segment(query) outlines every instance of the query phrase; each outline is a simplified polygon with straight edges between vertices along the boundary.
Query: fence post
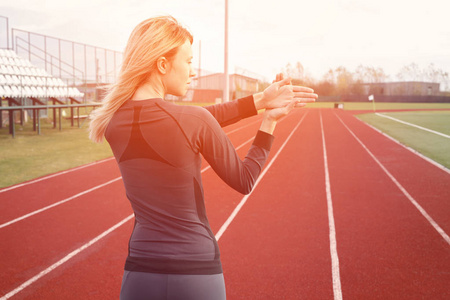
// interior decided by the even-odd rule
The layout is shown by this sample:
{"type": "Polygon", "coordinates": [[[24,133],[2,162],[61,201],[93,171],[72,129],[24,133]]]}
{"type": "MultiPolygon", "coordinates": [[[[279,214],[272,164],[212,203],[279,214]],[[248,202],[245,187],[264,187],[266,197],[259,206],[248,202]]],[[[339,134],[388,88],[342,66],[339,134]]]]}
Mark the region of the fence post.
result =
{"type": "MultiPolygon", "coordinates": [[[[0,110],[0,128],[3,128],[3,118],[2,115],[3,117],[3,112],[4,111],[0,110]]],[[[2,101],[4,100],[0,99],[0,107],[2,107],[2,101]]]]}
{"type": "Polygon", "coordinates": [[[41,110],[37,109],[37,121],[38,135],[42,134],[41,133],[40,118],[40,111],[41,110]]]}
{"type": "Polygon", "coordinates": [[[61,122],[62,124],[61,120],[62,122],[62,117],[61,108],[59,108],[59,131],[63,130],[62,129],[62,125],[61,122]]]}

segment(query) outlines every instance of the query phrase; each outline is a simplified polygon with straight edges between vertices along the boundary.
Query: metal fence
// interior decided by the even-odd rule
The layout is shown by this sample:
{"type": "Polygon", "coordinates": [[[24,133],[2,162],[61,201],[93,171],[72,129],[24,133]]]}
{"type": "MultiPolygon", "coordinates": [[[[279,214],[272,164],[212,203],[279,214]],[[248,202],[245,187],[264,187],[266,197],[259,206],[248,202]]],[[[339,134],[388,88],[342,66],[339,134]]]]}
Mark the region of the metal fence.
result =
{"type": "Polygon", "coordinates": [[[91,98],[86,100],[96,100],[97,93],[89,93],[88,88],[89,84],[109,84],[115,82],[122,59],[122,53],[117,51],[76,42],[31,32],[18,29],[12,28],[11,33],[12,38],[11,47],[18,55],[29,60],[34,65],[44,69],[51,75],[62,79],[69,86],[77,87],[81,91],[91,98]]]}

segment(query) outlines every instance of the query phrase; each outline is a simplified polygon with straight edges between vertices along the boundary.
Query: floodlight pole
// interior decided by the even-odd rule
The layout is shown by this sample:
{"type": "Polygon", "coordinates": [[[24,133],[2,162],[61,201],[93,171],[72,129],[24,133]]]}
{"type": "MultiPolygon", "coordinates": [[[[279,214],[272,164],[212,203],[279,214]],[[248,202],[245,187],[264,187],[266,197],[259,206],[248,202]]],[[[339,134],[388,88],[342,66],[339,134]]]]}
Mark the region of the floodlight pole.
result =
{"type": "Polygon", "coordinates": [[[201,40],[199,40],[199,64],[197,78],[198,76],[197,88],[201,88],[201,40]]]}
{"type": "Polygon", "coordinates": [[[5,19],[6,21],[6,30],[7,44],[7,48],[9,51],[9,38],[10,40],[9,35],[9,20],[8,18],[4,16],[0,16],[0,17],[5,19]]]}
{"type": "Polygon", "coordinates": [[[223,102],[228,102],[229,100],[229,85],[228,64],[228,0],[225,0],[225,31],[224,52],[224,81],[223,102]]]}

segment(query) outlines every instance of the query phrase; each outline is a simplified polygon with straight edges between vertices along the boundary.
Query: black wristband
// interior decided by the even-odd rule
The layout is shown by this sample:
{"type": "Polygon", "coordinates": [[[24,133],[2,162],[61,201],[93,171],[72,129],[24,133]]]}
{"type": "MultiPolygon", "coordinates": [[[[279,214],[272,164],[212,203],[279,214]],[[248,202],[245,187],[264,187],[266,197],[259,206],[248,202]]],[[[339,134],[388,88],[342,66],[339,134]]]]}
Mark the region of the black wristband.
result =
{"type": "Polygon", "coordinates": [[[253,95],[251,95],[246,97],[238,99],[238,107],[239,113],[242,119],[245,118],[258,114],[255,106],[254,101],[253,95]]]}
{"type": "Polygon", "coordinates": [[[253,142],[253,145],[258,146],[268,151],[270,151],[274,138],[274,136],[268,133],[258,130],[258,131],[253,142]]]}

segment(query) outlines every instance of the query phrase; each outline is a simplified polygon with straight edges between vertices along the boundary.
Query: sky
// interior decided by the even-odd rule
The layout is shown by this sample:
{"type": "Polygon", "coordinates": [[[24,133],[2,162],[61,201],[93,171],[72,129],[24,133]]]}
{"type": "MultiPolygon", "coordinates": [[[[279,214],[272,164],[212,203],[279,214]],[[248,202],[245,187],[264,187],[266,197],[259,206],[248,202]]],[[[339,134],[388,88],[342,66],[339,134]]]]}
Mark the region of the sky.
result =
{"type": "MultiPolygon", "coordinates": [[[[447,0],[410,1],[402,0],[309,0],[285,0],[267,1],[245,0],[228,0],[229,26],[229,73],[239,72],[249,75],[255,73],[269,81],[289,63],[295,65],[298,61],[303,65],[305,72],[318,80],[329,70],[342,66],[353,72],[359,64],[383,69],[393,80],[403,66],[415,63],[424,69],[431,63],[450,74],[450,23],[447,0]]],[[[10,27],[119,51],[123,51],[130,33],[137,24],[150,17],[161,15],[171,15],[179,20],[194,36],[194,64],[212,72],[224,72],[224,48],[225,0],[130,0],[126,1],[110,0],[39,0],[0,0],[0,16],[8,17],[10,27]]]]}

